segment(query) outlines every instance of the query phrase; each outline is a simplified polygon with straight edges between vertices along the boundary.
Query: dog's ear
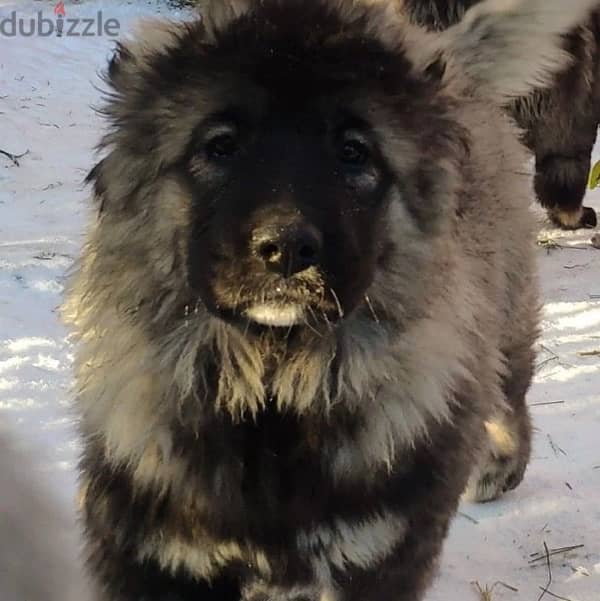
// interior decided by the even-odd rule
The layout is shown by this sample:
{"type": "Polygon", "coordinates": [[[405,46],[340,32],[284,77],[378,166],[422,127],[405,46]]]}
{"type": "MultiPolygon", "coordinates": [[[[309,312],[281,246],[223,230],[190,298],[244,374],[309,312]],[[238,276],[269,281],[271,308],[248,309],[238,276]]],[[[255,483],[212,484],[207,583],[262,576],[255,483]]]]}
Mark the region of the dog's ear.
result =
{"type": "MultiPolygon", "coordinates": [[[[118,43],[103,78],[109,88],[104,105],[99,111],[112,126],[101,142],[100,149],[109,151],[105,157],[91,170],[85,182],[93,185],[94,193],[100,212],[109,209],[125,208],[129,203],[131,196],[149,183],[149,179],[159,171],[158,159],[149,150],[158,146],[158,134],[151,123],[141,128],[141,116],[151,103],[144,91],[143,79],[152,68],[153,59],[168,52],[178,44],[181,35],[187,32],[192,25],[160,19],[144,19],[136,23],[128,39],[118,43]]],[[[195,31],[200,29],[201,24],[194,23],[195,31]]]]}
{"type": "Polygon", "coordinates": [[[422,53],[418,61],[425,72],[431,63],[438,64],[442,55],[447,63],[447,68],[441,71],[438,67],[432,71],[442,73],[442,78],[455,78],[458,70],[467,80],[468,84],[481,93],[502,103],[511,98],[527,95],[532,89],[550,84],[554,75],[568,64],[570,57],[562,47],[561,36],[583,21],[598,4],[598,0],[486,0],[467,11],[462,21],[434,38],[428,52],[422,53]],[[427,54],[434,58],[423,62],[427,54]]]}

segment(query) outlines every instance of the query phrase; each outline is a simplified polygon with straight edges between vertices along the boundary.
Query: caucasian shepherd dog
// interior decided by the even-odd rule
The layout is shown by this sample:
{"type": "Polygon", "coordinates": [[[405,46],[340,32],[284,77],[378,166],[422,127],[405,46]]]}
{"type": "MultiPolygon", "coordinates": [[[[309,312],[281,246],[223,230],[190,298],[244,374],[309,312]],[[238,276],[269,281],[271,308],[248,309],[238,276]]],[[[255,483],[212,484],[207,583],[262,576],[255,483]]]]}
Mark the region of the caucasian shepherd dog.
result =
{"type": "MultiPolygon", "coordinates": [[[[511,101],[507,107],[523,131],[523,141],[535,156],[535,190],[538,199],[554,224],[565,229],[597,226],[597,217],[593,208],[582,206],[586,190],[591,163],[591,155],[596,139],[600,113],[600,9],[597,9],[563,37],[563,47],[571,56],[570,64],[559,72],[549,88],[537,90],[525,97],[511,101]]],[[[395,0],[414,22],[431,29],[442,30],[458,22],[469,8],[482,0],[395,0]]]]}
{"type": "Polygon", "coordinates": [[[582,20],[594,0],[491,0],[477,6],[456,26],[436,35],[405,23],[389,3],[349,0],[213,0],[201,20],[183,25],[147,24],[134,40],[119,47],[106,76],[112,89],[105,111],[112,127],[104,140],[105,156],[90,173],[99,209],[65,310],[79,337],[77,360],[78,405],[85,448],[81,464],[88,561],[99,601],[416,601],[423,597],[449,524],[466,485],[475,499],[490,500],[520,483],[530,452],[530,424],[524,398],[530,382],[538,318],[525,154],[502,104],[551,78],[568,61],[558,35],[582,20]]]}

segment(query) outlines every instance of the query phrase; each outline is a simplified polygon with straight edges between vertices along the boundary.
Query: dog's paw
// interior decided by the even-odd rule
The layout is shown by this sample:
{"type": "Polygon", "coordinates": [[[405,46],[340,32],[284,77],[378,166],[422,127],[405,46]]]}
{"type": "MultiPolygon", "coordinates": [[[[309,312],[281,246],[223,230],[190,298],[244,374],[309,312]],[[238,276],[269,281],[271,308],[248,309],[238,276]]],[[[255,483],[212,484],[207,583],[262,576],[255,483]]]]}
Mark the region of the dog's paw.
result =
{"type": "Polygon", "coordinates": [[[504,456],[500,456],[496,457],[490,456],[487,461],[477,472],[476,476],[472,478],[465,494],[467,500],[481,503],[495,500],[504,494],[504,493],[517,487],[523,478],[526,465],[520,465],[516,457],[504,456]]]}
{"type": "Polygon", "coordinates": [[[569,211],[559,208],[548,210],[549,217],[555,226],[565,230],[573,230],[585,228],[595,228],[598,222],[596,213],[594,209],[590,207],[580,207],[573,211],[569,211]]]}
{"type": "Polygon", "coordinates": [[[529,453],[521,444],[516,434],[503,421],[491,421],[486,423],[486,428],[489,445],[483,458],[472,475],[464,497],[467,501],[480,502],[488,502],[496,499],[506,492],[517,487],[522,480],[528,463],[529,453]]]}

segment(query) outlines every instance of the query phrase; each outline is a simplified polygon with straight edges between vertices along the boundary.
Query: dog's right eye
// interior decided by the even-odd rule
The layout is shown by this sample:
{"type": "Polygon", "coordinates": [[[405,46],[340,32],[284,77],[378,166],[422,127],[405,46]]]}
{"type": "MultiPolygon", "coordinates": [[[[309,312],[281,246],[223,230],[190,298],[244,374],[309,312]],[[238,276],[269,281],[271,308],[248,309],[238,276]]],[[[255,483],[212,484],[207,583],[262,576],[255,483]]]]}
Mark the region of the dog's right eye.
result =
{"type": "Polygon", "coordinates": [[[232,133],[221,133],[208,140],[205,147],[207,157],[212,160],[221,160],[230,158],[236,155],[239,149],[239,145],[237,137],[232,133]]]}
{"type": "Polygon", "coordinates": [[[346,140],[339,151],[339,158],[344,164],[355,167],[360,167],[365,165],[369,158],[369,150],[367,145],[358,140],[346,140]]]}

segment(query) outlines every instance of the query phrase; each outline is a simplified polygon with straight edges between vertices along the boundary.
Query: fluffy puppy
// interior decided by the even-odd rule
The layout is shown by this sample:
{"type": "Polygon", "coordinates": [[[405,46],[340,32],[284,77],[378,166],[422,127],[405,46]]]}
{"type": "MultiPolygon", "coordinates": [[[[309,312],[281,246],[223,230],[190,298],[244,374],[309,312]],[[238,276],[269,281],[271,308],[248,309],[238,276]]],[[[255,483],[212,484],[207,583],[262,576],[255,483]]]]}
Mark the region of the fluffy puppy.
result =
{"type": "Polygon", "coordinates": [[[451,519],[471,474],[473,496],[486,501],[519,484],[529,455],[530,427],[524,398],[530,382],[538,317],[527,175],[522,174],[523,152],[502,104],[551,78],[568,59],[558,35],[583,19],[593,0],[491,0],[478,6],[457,26],[435,36],[402,22],[392,5],[350,0],[216,0],[206,5],[203,20],[183,25],[146,25],[134,41],[120,46],[107,71],[111,91],[105,111],[111,127],[104,141],[105,156],[90,173],[98,209],[65,310],[77,334],[77,399],[85,447],[81,465],[89,570],[97,586],[96,601],[414,601],[423,598],[451,519]]]}
{"type": "Polygon", "coordinates": [[[79,563],[77,532],[74,522],[52,493],[40,470],[37,461],[29,454],[19,451],[15,442],[4,429],[0,429],[0,598],[4,601],[84,601],[88,598],[85,589],[82,567],[79,563]]]}
{"type": "MultiPolygon", "coordinates": [[[[600,11],[596,10],[563,37],[563,47],[571,56],[570,64],[557,74],[550,88],[537,90],[522,98],[511,101],[507,108],[523,131],[523,141],[535,156],[535,190],[539,201],[555,225],[567,229],[597,226],[597,218],[594,209],[582,205],[586,190],[591,163],[591,154],[596,140],[600,111],[600,11]]],[[[415,23],[434,30],[442,30],[458,22],[469,8],[482,0],[397,0],[415,23]]]]}

